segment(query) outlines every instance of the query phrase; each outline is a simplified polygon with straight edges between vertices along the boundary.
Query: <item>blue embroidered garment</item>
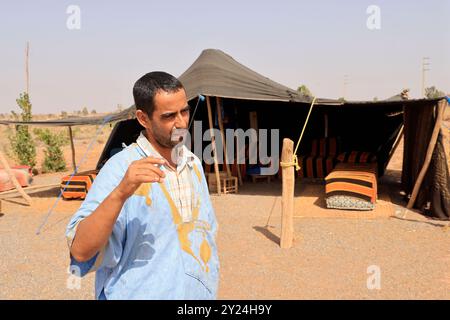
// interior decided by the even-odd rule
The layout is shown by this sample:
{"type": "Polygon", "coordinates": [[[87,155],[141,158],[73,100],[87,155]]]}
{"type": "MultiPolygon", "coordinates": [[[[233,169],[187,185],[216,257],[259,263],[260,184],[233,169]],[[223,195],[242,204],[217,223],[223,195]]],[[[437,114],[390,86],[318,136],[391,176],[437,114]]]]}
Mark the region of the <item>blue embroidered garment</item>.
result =
{"type": "MultiPolygon", "coordinates": [[[[200,160],[186,148],[185,149],[194,160],[187,163],[187,168],[190,172],[196,199],[192,211],[192,218],[189,222],[183,220],[165,183],[152,183],[142,184],[135,194],[126,200],[113,229],[107,245],[89,261],[81,263],[71,257],[71,271],[81,276],[96,270],[95,293],[97,299],[216,299],[219,276],[219,262],[215,240],[217,225],[215,214],[210,199],[200,160]]],[[[109,159],[97,176],[84,202],[68,224],[66,234],[70,246],[75,234],[78,223],[93,212],[120,182],[131,162],[147,156],[143,149],[135,142],[109,159]]]]}

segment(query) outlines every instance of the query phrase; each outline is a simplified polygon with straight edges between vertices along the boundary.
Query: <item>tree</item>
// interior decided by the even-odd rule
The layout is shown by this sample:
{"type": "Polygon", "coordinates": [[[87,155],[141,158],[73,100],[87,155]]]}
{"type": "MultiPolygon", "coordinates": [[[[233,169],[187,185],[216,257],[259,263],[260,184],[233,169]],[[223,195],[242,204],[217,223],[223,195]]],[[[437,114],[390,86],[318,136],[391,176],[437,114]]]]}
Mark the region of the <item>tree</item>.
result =
{"type": "MultiPolygon", "coordinates": [[[[36,162],[36,149],[27,125],[17,125],[15,128],[15,133],[10,135],[9,134],[9,138],[12,149],[14,155],[19,161],[20,165],[27,165],[34,169],[36,162]]],[[[32,121],[32,111],[31,113],[32,106],[29,97],[28,93],[22,93],[16,101],[19,107],[22,111],[19,118],[19,115],[13,111],[10,111],[15,119],[21,119],[21,121],[32,121]]]]}
{"type": "Polygon", "coordinates": [[[439,90],[434,86],[432,86],[425,89],[425,97],[428,99],[434,99],[439,98],[445,96],[445,93],[439,90]]]}
{"type": "Polygon", "coordinates": [[[81,112],[83,116],[87,116],[89,113],[86,107],[84,107],[81,112]]]}
{"type": "Polygon", "coordinates": [[[299,92],[304,96],[308,97],[312,97],[313,95],[309,89],[308,89],[306,85],[302,85],[297,88],[298,93],[299,92]]]}
{"type": "Polygon", "coordinates": [[[92,111],[91,109],[91,114],[97,114],[96,110],[94,108],[92,111]]]}

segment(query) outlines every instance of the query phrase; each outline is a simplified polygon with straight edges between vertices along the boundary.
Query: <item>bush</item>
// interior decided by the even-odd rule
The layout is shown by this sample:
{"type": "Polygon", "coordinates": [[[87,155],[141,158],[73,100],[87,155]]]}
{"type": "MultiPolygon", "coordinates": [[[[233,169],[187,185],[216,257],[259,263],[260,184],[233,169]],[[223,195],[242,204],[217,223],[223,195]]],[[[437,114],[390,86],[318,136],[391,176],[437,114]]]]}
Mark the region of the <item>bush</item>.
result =
{"type": "Polygon", "coordinates": [[[49,129],[35,129],[34,132],[38,137],[46,146],[46,150],[44,150],[45,156],[44,160],[42,164],[42,173],[51,172],[57,172],[66,170],[66,164],[61,147],[69,142],[66,136],[59,133],[52,134],[49,129]]]}
{"type": "MultiPolygon", "coordinates": [[[[21,165],[27,165],[34,169],[36,162],[36,149],[27,125],[17,125],[15,128],[15,133],[8,136],[11,145],[12,151],[15,157],[21,165]]],[[[32,121],[32,115],[31,110],[32,106],[30,102],[29,97],[27,93],[22,93],[16,101],[18,105],[22,111],[20,116],[13,111],[12,110],[12,114],[15,119],[19,119],[19,118],[23,121],[32,121]]]]}

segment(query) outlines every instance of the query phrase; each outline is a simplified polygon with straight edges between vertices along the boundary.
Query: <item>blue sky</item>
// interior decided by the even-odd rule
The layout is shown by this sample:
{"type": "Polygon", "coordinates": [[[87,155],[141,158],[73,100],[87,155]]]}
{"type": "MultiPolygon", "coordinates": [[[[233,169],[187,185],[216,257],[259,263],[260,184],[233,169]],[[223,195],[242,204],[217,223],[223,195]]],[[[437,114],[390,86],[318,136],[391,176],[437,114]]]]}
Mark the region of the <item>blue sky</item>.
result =
{"type": "Polygon", "coordinates": [[[31,43],[30,64],[31,87],[30,93],[35,113],[57,113],[85,108],[111,112],[120,104],[126,107],[132,104],[132,85],[142,74],[154,70],[163,70],[178,76],[207,48],[221,49],[252,69],[276,81],[293,88],[305,83],[318,97],[338,98],[343,95],[343,77],[348,74],[347,99],[361,99],[386,98],[406,87],[410,88],[413,97],[420,96],[421,80],[421,60],[423,56],[431,57],[431,70],[427,74],[427,85],[434,85],[445,91],[450,92],[450,0],[408,1],[396,0],[384,1],[366,0],[322,1],[213,1],[74,1],[0,1],[0,114],[18,109],[15,100],[24,89],[24,52],[27,40],[31,43]],[[365,11],[370,4],[381,8],[381,30],[369,30],[366,26],[368,15],[365,11]],[[66,12],[68,5],[78,5],[81,11],[81,30],[70,30],[65,26],[69,16],[66,12]]]}

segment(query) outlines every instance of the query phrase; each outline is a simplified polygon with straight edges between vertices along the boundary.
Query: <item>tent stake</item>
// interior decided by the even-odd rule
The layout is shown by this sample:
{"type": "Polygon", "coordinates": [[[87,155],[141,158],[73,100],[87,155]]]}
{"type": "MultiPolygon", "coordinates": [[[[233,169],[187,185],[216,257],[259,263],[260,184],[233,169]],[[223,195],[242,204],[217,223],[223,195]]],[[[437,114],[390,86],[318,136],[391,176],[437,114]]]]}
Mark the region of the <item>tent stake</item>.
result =
{"type": "Polygon", "coordinates": [[[437,109],[437,116],[435,124],[429,144],[427,150],[426,156],[422,167],[415,183],[412,194],[407,206],[407,209],[412,209],[416,200],[419,191],[422,183],[431,161],[432,156],[437,140],[440,130],[443,116],[446,105],[447,107],[447,102],[444,98],[438,102],[437,109]]]}

